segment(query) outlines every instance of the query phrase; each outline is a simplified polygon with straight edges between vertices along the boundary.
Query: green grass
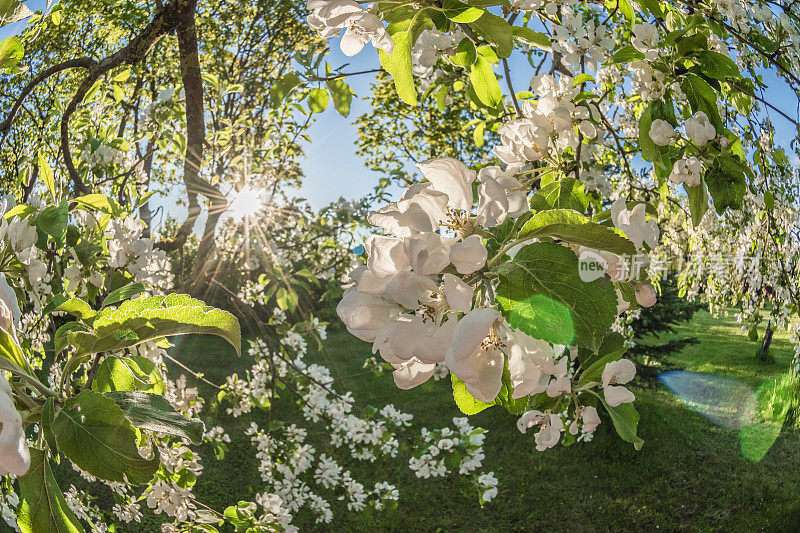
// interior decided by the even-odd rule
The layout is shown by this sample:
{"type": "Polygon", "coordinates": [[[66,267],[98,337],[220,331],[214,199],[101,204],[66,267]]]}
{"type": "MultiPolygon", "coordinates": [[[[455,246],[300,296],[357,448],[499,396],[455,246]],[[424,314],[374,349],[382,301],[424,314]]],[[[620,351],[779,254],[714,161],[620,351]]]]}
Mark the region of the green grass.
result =
{"type": "MultiPolygon", "coordinates": [[[[741,452],[738,432],[717,427],[690,409],[657,382],[634,385],[640,417],[640,434],[646,441],[640,453],[618,438],[606,418],[591,443],[536,452],[532,435],[521,435],[516,428],[516,418],[495,407],[471,418],[472,423],[490,430],[486,442],[484,468],[495,472],[500,481],[499,497],[481,510],[474,495],[464,493],[455,479],[418,480],[402,461],[388,460],[372,464],[351,460],[343,463],[367,486],[382,480],[396,482],[401,491],[398,510],[364,515],[349,513],[334,499],[334,522],[324,527],[315,526],[307,513],[295,517],[302,531],[315,529],[330,531],[456,531],[566,531],[669,530],[794,530],[800,522],[800,440],[795,432],[785,429],[760,463],[749,462],[741,452]]],[[[694,335],[701,341],[671,358],[672,365],[690,370],[734,377],[754,387],[785,372],[793,353],[785,334],[777,333],[772,347],[775,364],[758,364],[755,354],[758,343],[749,341],[732,318],[715,319],[701,311],[692,323],[679,329],[678,336],[694,335]]],[[[201,450],[205,470],[195,490],[198,499],[217,509],[265,490],[257,471],[252,449],[241,431],[253,420],[265,424],[266,414],[256,413],[234,421],[223,415],[217,418],[236,438],[226,459],[217,461],[209,449],[201,450]]],[[[335,383],[339,390],[352,390],[359,404],[380,406],[389,403],[414,415],[415,424],[439,428],[460,414],[453,403],[449,380],[433,382],[409,392],[396,389],[390,376],[361,375],[335,383]]],[[[208,379],[218,382],[245,364],[210,337],[185,338],[175,350],[176,357],[195,368],[205,368],[208,379]]],[[[370,347],[345,332],[332,331],[323,352],[308,357],[331,368],[335,376],[359,374],[370,347]]],[[[296,407],[288,396],[276,405],[276,417],[296,420],[296,407]]],[[[325,435],[312,433],[311,439],[319,453],[328,449],[325,435]]],[[[150,531],[152,516],[136,530],[150,531]]]]}

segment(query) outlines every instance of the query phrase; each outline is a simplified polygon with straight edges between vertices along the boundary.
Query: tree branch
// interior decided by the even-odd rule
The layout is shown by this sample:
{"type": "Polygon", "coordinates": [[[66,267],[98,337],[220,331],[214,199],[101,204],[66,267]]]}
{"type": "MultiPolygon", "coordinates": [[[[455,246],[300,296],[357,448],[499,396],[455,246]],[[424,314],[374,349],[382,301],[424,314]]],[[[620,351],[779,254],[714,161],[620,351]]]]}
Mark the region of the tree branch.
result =
{"type": "Polygon", "coordinates": [[[83,57],[65,61],[56,65],[54,65],[43,71],[36,76],[25,86],[13,105],[9,114],[6,118],[0,125],[0,133],[2,136],[0,139],[0,148],[2,146],[14,120],[18,112],[28,95],[40,84],[52,76],[60,72],[74,68],[80,68],[89,69],[95,65],[95,61],[87,57],[83,57]]]}
{"type": "Polygon", "coordinates": [[[69,120],[83,100],[90,89],[100,78],[112,70],[123,65],[134,65],[144,59],[159,40],[165,35],[174,30],[177,25],[182,6],[188,0],[173,0],[166,6],[157,12],[155,16],[140,34],[131,39],[127,45],[115,53],[95,63],[88,68],[88,73],[77,90],[61,118],[61,148],[69,175],[77,190],[86,193],[88,189],[79,176],[72,160],[69,142],[69,120]]]}

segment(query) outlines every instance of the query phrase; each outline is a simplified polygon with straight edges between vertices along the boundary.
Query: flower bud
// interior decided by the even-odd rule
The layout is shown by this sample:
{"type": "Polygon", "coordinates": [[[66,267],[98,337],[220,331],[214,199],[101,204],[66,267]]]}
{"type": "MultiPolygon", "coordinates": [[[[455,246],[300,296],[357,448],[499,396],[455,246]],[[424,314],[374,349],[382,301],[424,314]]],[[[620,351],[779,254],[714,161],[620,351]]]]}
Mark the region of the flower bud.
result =
{"type": "Polygon", "coordinates": [[[636,300],[639,305],[643,307],[651,307],[656,304],[657,298],[656,293],[654,288],[648,284],[644,283],[639,285],[636,289],[635,294],[636,300]]]}

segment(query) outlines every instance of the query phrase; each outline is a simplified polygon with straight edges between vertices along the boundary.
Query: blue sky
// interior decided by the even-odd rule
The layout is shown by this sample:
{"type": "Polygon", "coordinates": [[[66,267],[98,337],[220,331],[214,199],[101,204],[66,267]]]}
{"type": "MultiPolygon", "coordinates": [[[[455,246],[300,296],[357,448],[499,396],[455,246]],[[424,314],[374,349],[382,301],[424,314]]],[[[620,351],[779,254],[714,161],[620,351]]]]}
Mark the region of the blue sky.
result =
{"type": "MultiPolygon", "coordinates": [[[[331,104],[324,113],[316,115],[316,120],[309,130],[311,142],[304,144],[306,158],[300,163],[306,177],[299,194],[308,199],[314,208],[319,208],[340,197],[357,198],[369,193],[379,176],[365,167],[362,160],[355,155],[357,134],[353,120],[368,109],[367,99],[373,75],[360,75],[347,80],[356,93],[349,118],[342,118],[331,104]]],[[[372,69],[380,65],[376,51],[368,44],[360,54],[352,58],[345,57],[339,50],[338,37],[330,41],[331,53],[327,60],[335,68],[349,63],[345,70],[350,72],[372,69]]],[[[770,102],[779,107],[786,102],[793,102],[788,87],[771,72],[763,72],[764,77],[770,88],[765,96],[770,102]]],[[[515,91],[526,90],[532,71],[526,60],[519,56],[512,57],[511,64],[515,91]]],[[[775,115],[776,143],[788,147],[788,141],[794,137],[793,129],[788,122],[775,115]]],[[[0,29],[0,38],[22,30],[24,21],[0,29]]],[[[178,218],[185,216],[181,209],[175,208],[173,199],[165,199],[162,204],[178,218]]],[[[31,0],[26,3],[31,9],[40,9],[46,4],[46,0],[31,0]]],[[[796,116],[796,110],[783,108],[787,113],[796,116]]],[[[793,161],[797,163],[797,157],[792,155],[793,161]]]]}

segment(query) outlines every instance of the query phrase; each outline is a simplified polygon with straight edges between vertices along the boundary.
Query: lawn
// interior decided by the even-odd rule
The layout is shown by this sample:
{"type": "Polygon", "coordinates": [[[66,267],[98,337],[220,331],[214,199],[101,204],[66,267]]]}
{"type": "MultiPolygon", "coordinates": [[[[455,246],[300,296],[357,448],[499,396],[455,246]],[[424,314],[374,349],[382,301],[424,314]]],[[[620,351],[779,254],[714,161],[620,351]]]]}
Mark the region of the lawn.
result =
{"type": "MultiPolygon", "coordinates": [[[[668,530],[794,530],[800,522],[800,438],[796,432],[786,429],[759,463],[742,456],[739,431],[720,428],[684,404],[658,382],[638,383],[634,388],[641,417],[640,432],[646,443],[639,453],[617,437],[606,418],[591,443],[536,452],[532,435],[521,435],[516,428],[516,418],[495,407],[472,417],[472,423],[487,429],[485,469],[494,471],[500,480],[500,494],[481,510],[474,497],[462,494],[452,479],[418,480],[408,468],[397,468],[397,460],[370,464],[354,461],[346,465],[356,477],[366,481],[395,480],[402,491],[398,510],[366,515],[350,514],[334,507],[335,521],[321,529],[343,531],[395,530],[402,531],[500,531],[523,530],[567,531],[668,530]]],[[[735,378],[753,387],[786,371],[793,352],[784,332],[776,334],[772,350],[774,364],[760,364],[754,359],[758,343],[749,341],[732,318],[714,318],[700,311],[692,323],[678,329],[677,335],[698,337],[700,343],[689,346],[669,361],[674,367],[735,378]]],[[[398,391],[390,376],[357,375],[337,383],[339,389],[350,389],[361,406],[391,404],[414,415],[416,424],[439,428],[460,414],[452,401],[449,380],[432,383],[411,391],[398,391]]],[[[201,450],[205,470],[195,490],[198,499],[216,509],[264,490],[248,440],[235,440],[226,459],[217,462],[210,450],[201,450]]],[[[210,337],[185,338],[176,346],[174,355],[194,368],[207,368],[206,376],[217,383],[244,363],[210,337]]],[[[336,377],[359,374],[370,346],[341,331],[331,331],[324,351],[309,357],[331,368],[336,377]]],[[[233,421],[221,415],[218,421],[229,427],[245,427],[253,420],[264,422],[265,414],[259,413],[233,421]]],[[[276,416],[294,417],[295,407],[288,396],[276,408],[276,416]]],[[[296,519],[302,531],[316,529],[309,517],[301,513],[296,519]]],[[[323,434],[313,442],[321,452],[328,448],[323,434]]],[[[147,531],[154,517],[148,516],[136,531],[147,531]]]]}

